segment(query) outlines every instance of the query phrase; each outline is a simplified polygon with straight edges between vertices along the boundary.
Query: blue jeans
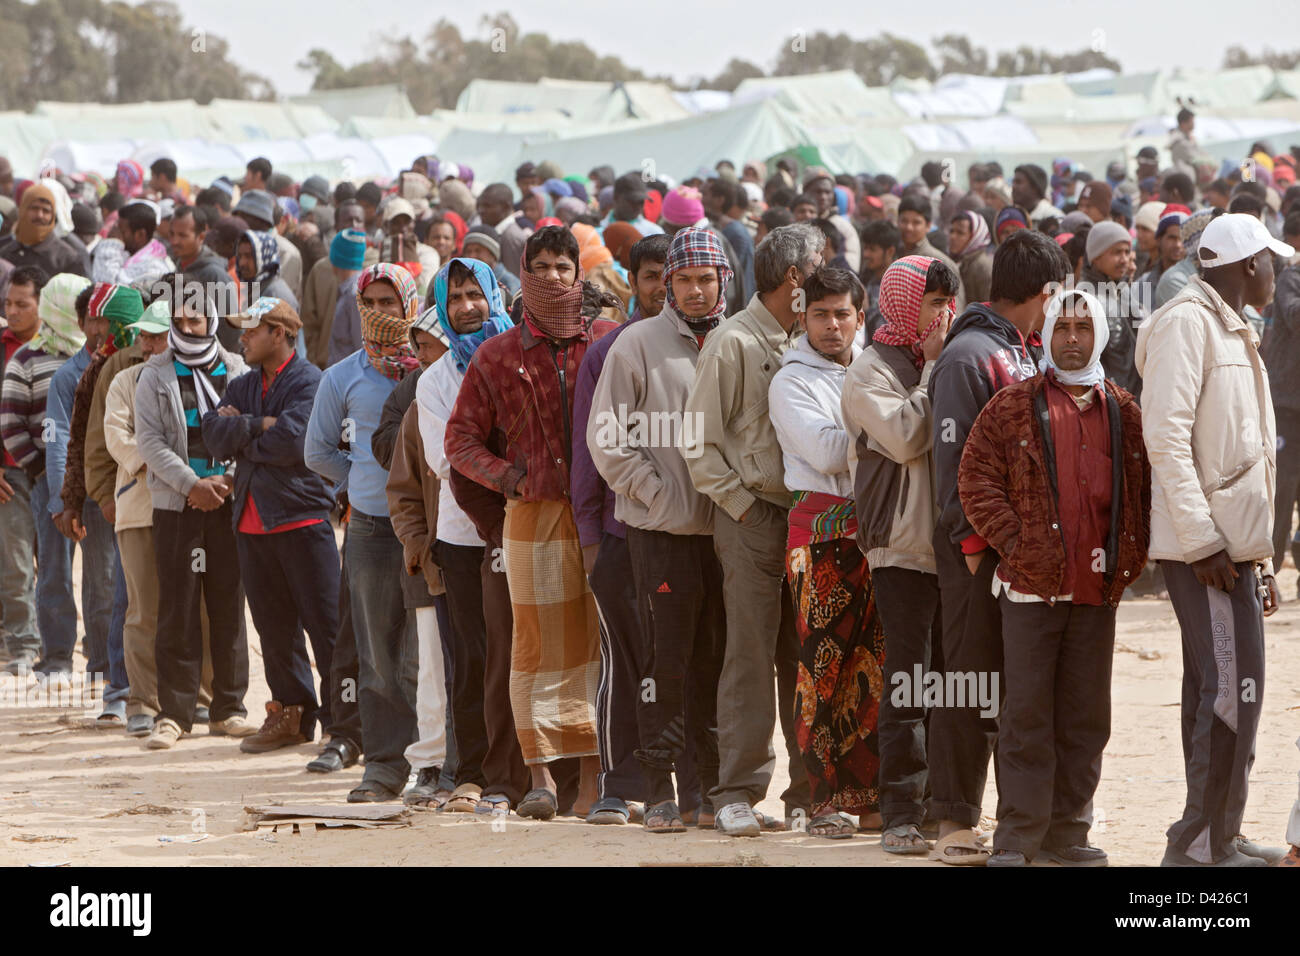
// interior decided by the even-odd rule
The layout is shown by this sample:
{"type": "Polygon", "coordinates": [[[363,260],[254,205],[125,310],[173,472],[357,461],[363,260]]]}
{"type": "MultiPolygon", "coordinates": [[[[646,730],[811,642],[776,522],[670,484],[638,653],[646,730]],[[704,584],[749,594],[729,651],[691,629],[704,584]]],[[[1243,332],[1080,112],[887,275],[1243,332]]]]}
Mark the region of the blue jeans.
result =
{"type": "Polygon", "coordinates": [[[122,625],[125,615],[124,604],[121,615],[117,615],[116,580],[120,573],[120,562],[117,555],[114,527],[105,519],[96,502],[87,498],[81,511],[86,534],[80,543],[82,554],[82,610],[88,673],[103,673],[112,680],[112,645],[115,639],[119,649],[118,664],[125,670],[120,650],[122,643],[122,625]]]}
{"type": "Polygon", "coordinates": [[[366,515],[353,509],[345,545],[352,616],[359,662],[359,704],[366,755],[364,779],[398,793],[404,788],[411,770],[403,751],[417,736],[415,705],[418,663],[418,650],[415,617],[404,606],[401,578],[405,573],[402,547],[387,517],[366,515]]]}
{"type": "MultiPolygon", "coordinates": [[[[49,511],[50,491],[45,474],[32,485],[31,509],[36,528],[38,573],[35,588],[38,626],[41,639],[41,658],[35,667],[38,672],[71,671],[77,636],[77,615],[72,577],[74,543],[59,532],[49,511]]],[[[92,501],[82,510],[88,535],[82,540],[83,556],[82,606],[87,635],[86,652],[89,673],[105,674],[108,670],[107,643],[113,603],[113,533],[92,501]],[[93,520],[87,513],[93,509],[93,520]]]]}
{"type": "Polygon", "coordinates": [[[130,691],[129,680],[125,663],[124,648],[124,626],[128,605],[128,600],[125,577],[114,533],[113,538],[113,599],[112,614],[108,634],[108,686],[104,691],[103,700],[105,705],[129,699],[130,691]]]}
{"type": "Polygon", "coordinates": [[[22,655],[34,662],[40,651],[40,640],[37,631],[34,589],[34,563],[33,544],[36,534],[31,504],[33,483],[21,468],[7,466],[4,470],[5,481],[13,488],[13,498],[0,505],[0,603],[3,607],[3,618],[0,627],[8,652],[15,657],[22,655]]]}

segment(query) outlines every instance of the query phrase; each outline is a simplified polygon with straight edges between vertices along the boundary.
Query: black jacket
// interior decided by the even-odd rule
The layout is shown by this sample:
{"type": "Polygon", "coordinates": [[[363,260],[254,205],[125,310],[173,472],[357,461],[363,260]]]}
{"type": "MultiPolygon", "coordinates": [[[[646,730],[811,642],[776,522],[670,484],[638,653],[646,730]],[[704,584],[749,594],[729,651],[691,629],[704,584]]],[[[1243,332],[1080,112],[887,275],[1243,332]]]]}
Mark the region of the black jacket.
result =
{"type": "Polygon", "coordinates": [[[382,407],[380,422],[372,434],[371,443],[372,451],[380,465],[386,470],[390,469],[403,418],[415,398],[416,386],[423,370],[418,368],[405,376],[393,390],[382,407]]]}
{"type": "Polygon", "coordinates": [[[939,512],[938,527],[955,544],[974,533],[962,510],[958,490],[958,471],[966,438],[981,410],[1000,388],[1039,375],[1038,364],[1043,352],[1036,334],[1026,344],[1017,328],[985,303],[971,304],[955,321],[929,379],[928,392],[933,407],[935,486],[939,512]]]}
{"type": "Polygon", "coordinates": [[[322,373],[317,367],[295,355],[273,382],[264,399],[262,395],[262,374],[256,367],[229,382],[220,406],[234,405],[242,414],[223,418],[214,409],[202,419],[202,437],[210,453],[218,460],[235,459],[233,506],[233,518],[236,529],[248,494],[252,492],[260,518],[267,528],[311,518],[327,519],[334,502],[326,480],[306,466],[304,458],[304,436],[322,373]],[[262,417],[276,417],[276,423],[268,432],[262,430],[262,417]]]}
{"type": "Polygon", "coordinates": [[[16,268],[24,266],[37,266],[45,272],[47,279],[61,273],[67,273],[88,277],[89,273],[83,260],[83,256],[75,247],[51,233],[45,240],[32,246],[23,246],[13,234],[0,240],[0,257],[8,261],[16,268]]]}
{"type": "Polygon", "coordinates": [[[1268,371],[1275,412],[1300,413],[1300,266],[1291,265],[1281,270],[1276,277],[1274,302],[1269,306],[1272,322],[1266,333],[1261,349],[1268,371]]]}
{"type": "MultiPolygon", "coordinates": [[[[1145,316],[1138,301],[1142,287],[1140,283],[1115,283],[1116,287],[1125,286],[1129,300],[1124,302],[1123,293],[1110,292],[1111,280],[1088,264],[1081,273],[1081,283],[1090,283],[1105,309],[1109,326],[1109,339],[1100,359],[1107,377],[1140,401],[1142,386],[1142,380],[1135,367],[1136,327],[1145,316]]],[[[1154,282],[1151,287],[1154,292],[1154,282]]]]}

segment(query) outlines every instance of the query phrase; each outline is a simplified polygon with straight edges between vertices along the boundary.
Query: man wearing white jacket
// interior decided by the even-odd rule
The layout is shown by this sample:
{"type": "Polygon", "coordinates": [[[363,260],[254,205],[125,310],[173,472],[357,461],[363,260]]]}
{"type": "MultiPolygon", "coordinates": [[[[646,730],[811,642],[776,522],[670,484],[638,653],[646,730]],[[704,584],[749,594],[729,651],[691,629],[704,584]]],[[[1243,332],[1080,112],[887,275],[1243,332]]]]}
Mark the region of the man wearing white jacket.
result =
{"type": "Polygon", "coordinates": [[[1143,402],[1144,437],[1152,468],[1151,558],[1159,559],[1182,632],[1183,659],[1182,728],[1187,794],[1183,817],[1168,830],[1168,846],[1162,866],[1258,866],[1282,856],[1247,841],[1240,835],[1264,686],[1263,617],[1276,611],[1279,600],[1271,562],[1275,474],[1275,423],[1266,370],[1258,352],[1258,338],[1241,314],[1246,305],[1262,309],[1273,298],[1273,253],[1289,258],[1295,250],[1270,236],[1258,218],[1230,213],[1207,224],[1197,251],[1201,272],[1139,329],[1135,362],[1145,384],[1143,402]]]}
{"type": "Polygon", "coordinates": [[[865,322],[865,289],[851,271],[820,267],[802,285],[806,334],[786,353],[769,389],[769,411],[782,451],[785,483],[795,502],[788,519],[786,569],[796,611],[799,661],[794,710],[802,761],[812,789],[810,834],[835,839],[849,838],[856,832],[852,814],[866,827],[880,821],[879,752],[876,729],[882,686],[879,676],[884,666],[884,642],[865,554],[857,547],[857,520],[849,458],[850,441],[841,406],[847,366],[862,352],[854,339],[865,322]]]}
{"type": "Polygon", "coordinates": [[[690,228],[674,234],[663,270],[668,297],[660,314],[629,326],[610,348],[593,396],[586,440],[594,464],[615,495],[615,518],[625,523],[643,644],[637,660],[642,689],[637,706],[639,748],[635,751],[646,785],[645,829],[658,834],[685,831],[671,778],[683,756],[688,734],[694,742],[702,790],[710,793],[718,784],[717,694],[725,644],[722,570],[713,547],[714,501],[694,488],[686,461],[700,453],[697,419],[684,411],[705,336],[717,326],[726,307],[726,284],[733,276],[725,251],[712,231],[690,228]]]}

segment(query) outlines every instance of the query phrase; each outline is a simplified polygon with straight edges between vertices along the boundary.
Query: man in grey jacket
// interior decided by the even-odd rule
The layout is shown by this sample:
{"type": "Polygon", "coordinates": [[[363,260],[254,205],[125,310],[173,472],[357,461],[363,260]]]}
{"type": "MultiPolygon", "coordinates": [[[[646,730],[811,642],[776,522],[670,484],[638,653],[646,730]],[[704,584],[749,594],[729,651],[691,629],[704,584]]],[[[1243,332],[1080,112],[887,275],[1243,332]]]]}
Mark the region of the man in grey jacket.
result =
{"type": "Polygon", "coordinates": [[[712,541],[714,502],[693,487],[685,459],[698,452],[692,418],[683,411],[704,337],[716,327],[726,307],[725,286],[733,278],[726,253],[711,231],[689,228],[674,235],[663,270],[668,295],[662,313],[629,327],[611,346],[593,396],[586,440],[595,465],[616,495],[615,516],[625,523],[641,626],[637,631],[643,645],[636,664],[642,690],[636,707],[640,747],[635,752],[646,781],[645,829],[657,833],[685,831],[671,777],[683,755],[687,734],[693,739],[702,788],[712,790],[718,782],[717,693],[725,635],[721,570],[712,541]]]}
{"type": "Polygon", "coordinates": [[[174,306],[168,349],[148,360],[136,386],[136,446],[146,467],[153,508],[154,540],[160,589],[156,654],[159,714],[145,747],[166,750],[191,729],[200,681],[203,656],[201,614],[206,603],[213,674],[209,732],[213,736],[251,736],[258,726],[248,721],[243,699],[248,688],[248,660],[241,587],[230,499],[233,464],[216,461],[205,446],[200,425],[203,414],[217,407],[229,379],[247,371],[243,359],[224,350],[216,340],[218,315],[210,300],[201,307],[187,298],[174,306]]]}

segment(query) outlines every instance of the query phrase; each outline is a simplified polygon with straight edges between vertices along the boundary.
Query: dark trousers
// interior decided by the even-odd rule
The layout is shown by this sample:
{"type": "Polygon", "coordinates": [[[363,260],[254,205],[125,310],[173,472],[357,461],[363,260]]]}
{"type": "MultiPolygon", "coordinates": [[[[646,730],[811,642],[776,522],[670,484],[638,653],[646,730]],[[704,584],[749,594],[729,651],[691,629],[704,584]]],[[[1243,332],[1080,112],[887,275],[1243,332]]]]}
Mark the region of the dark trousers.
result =
{"type": "Polygon", "coordinates": [[[1100,779],[1103,751],[1110,734],[1111,680],[1116,610],[1108,606],[1011,602],[1004,596],[999,600],[1002,615],[1005,695],[1000,712],[998,746],[999,799],[994,848],[1018,851],[1032,859],[1040,848],[1059,849],[1086,844],[1092,821],[1092,802],[1100,779]]]}
{"type": "Polygon", "coordinates": [[[1273,532],[1274,570],[1279,573],[1289,546],[1297,564],[1300,569],[1300,557],[1297,553],[1297,543],[1291,538],[1295,508],[1300,495],[1300,413],[1281,410],[1276,413],[1277,449],[1276,456],[1277,460],[1275,502],[1275,514],[1273,532]]]}
{"type": "Polygon", "coordinates": [[[247,712],[243,702],[249,681],[243,599],[229,499],[217,509],[204,512],[188,506],[181,512],[153,509],[153,530],[159,585],[159,610],[155,652],[160,716],[172,719],[186,732],[190,731],[200,683],[203,660],[201,600],[208,614],[212,682],[211,721],[215,723],[247,712]]]}
{"type": "Polygon", "coordinates": [[[922,675],[931,670],[942,671],[941,643],[942,629],[938,576],[901,567],[879,567],[871,571],[876,603],[884,636],[886,653],[884,683],[878,718],[881,810],[885,828],[923,822],[928,779],[926,707],[914,705],[915,676],[918,665],[922,675]],[[895,690],[907,688],[900,704],[894,704],[895,690]],[[894,674],[906,675],[906,681],[895,683],[894,674]]]}
{"type": "Polygon", "coordinates": [[[601,671],[596,698],[597,735],[601,764],[598,786],[599,796],[634,801],[643,799],[644,779],[635,754],[638,745],[637,704],[642,673],[639,668],[645,641],[641,631],[630,551],[626,538],[604,533],[588,582],[596,601],[600,622],[601,671]]]}
{"type": "MultiPolygon", "coordinates": [[[[986,549],[977,574],[970,574],[959,546],[949,541],[946,532],[937,529],[934,540],[942,614],[942,656],[945,672],[968,672],[992,674],[1002,670],[1002,632],[1000,611],[991,591],[992,576],[1000,559],[992,549],[986,549]]],[[[998,719],[981,717],[979,705],[963,707],[945,706],[936,709],[930,720],[929,763],[932,798],[931,817],[973,827],[979,822],[990,754],[994,754],[998,719]]]]}
{"type": "Polygon", "coordinates": [[[405,573],[402,547],[387,517],[364,514],[353,509],[347,538],[352,614],[359,664],[359,702],[366,747],[365,781],[400,793],[411,771],[403,751],[417,736],[415,709],[418,657],[415,617],[404,605],[401,578],[405,573]]]}
{"type": "Polygon", "coordinates": [[[673,799],[674,791],[671,775],[683,754],[688,736],[694,742],[696,763],[703,792],[713,792],[718,782],[717,694],[726,642],[726,619],[722,600],[722,572],[709,535],[677,535],[628,527],[628,543],[642,632],[647,636],[648,652],[635,701],[640,746],[635,752],[645,779],[647,805],[673,799]]]}
{"type": "Polygon", "coordinates": [[[331,664],[329,671],[329,718],[322,724],[324,733],[333,738],[347,739],[363,752],[364,748],[359,702],[359,664],[352,616],[346,541],[348,533],[345,525],[345,533],[338,594],[338,627],[333,646],[331,664]]]}
{"type": "Polygon", "coordinates": [[[330,726],[330,680],[334,642],[338,627],[339,559],[331,526],[326,520],[313,525],[273,534],[236,534],[239,560],[252,618],[259,637],[266,679],[272,699],[286,706],[304,706],[299,731],[309,740],[313,739],[318,720],[323,728],[330,726]],[[319,705],[305,641],[309,638],[321,681],[319,705]]]}
{"type": "Polygon", "coordinates": [[[484,580],[485,568],[483,547],[453,545],[441,540],[434,543],[433,557],[442,572],[446,591],[445,597],[451,624],[451,635],[449,660],[451,673],[450,701],[458,765],[456,784],[474,783],[482,786],[486,781],[482,767],[488,748],[484,711],[484,677],[486,650],[484,614],[484,580]]]}
{"type": "Polygon", "coordinates": [[[500,547],[485,547],[481,575],[485,632],[485,650],[483,700],[483,715],[487,738],[487,748],[483,761],[483,772],[486,782],[483,791],[485,795],[503,795],[516,805],[528,788],[530,779],[518,742],[510,699],[510,670],[513,624],[512,607],[500,547]]]}
{"type": "Polygon", "coordinates": [[[1216,862],[1235,853],[1235,838],[1241,831],[1264,688],[1264,659],[1263,608],[1252,562],[1236,563],[1238,577],[1228,594],[1201,584],[1188,564],[1162,560],[1161,566],[1182,634],[1183,666],[1181,713],[1187,796],[1183,817],[1166,831],[1170,845],[1202,863],[1216,862]]]}

